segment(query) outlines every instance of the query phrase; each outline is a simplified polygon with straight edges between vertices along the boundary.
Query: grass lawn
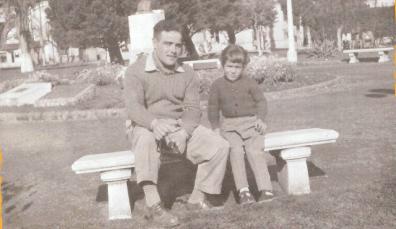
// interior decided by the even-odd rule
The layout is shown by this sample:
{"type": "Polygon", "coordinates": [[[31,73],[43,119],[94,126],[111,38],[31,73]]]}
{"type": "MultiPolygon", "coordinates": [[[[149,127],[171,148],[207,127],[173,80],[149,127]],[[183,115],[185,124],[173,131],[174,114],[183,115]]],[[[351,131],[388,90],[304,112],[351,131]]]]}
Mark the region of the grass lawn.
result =
{"type": "Polygon", "coordinates": [[[59,85],[53,88],[53,90],[48,94],[43,97],[43,99],[65,98],[68,98],[76,96],[79,93],[85,89],[90,85],[88,84],[78,84],[74,85],[59,85]]]}
{"type": "MultiPolygon", "coordinates": [[[[335,129],[341,134],[336,143],[316,146],[312,147],[312,155],[309,159],[310,168],[317,168],[310,171],[311,194],[301,196],[288,196],[279,188],[272,159],[269,162],[274,188],[278,193],[278,198],[269,203],[242,207],[236,204],[232,192],[232,180],[228,172],[224,185],[225,192],[223,197],[226,201],[224,210],[214,212],[188,211],[183,207],[183,192],[187,194],[191,187],[194,172],[185,164],[162,167],[160,191],[164,200],[171,200],[178,196],[170,211],[180,217],[182,224],[179,229],[230,229],[251,228],[255,229],[346,228],[391,229],[396,228],[396,159],[395,155],[396,139],[395,99],[393,90],[394,80],[392,76],[393,68],[392,64],[363,63],[359,65],[339,65],[307,66],[301,69],[314,73],[324,71],[332,75],[342,75],[344,80],[331,91],[321,94],[314,94],[302,97],[269,101],[267,118],[268,132],[316,127],[335,129]]],[[[3,218],[4,228],[27,228],[31,229],[54,228],[114,229],[135,228],[159,228],[147,223],[143,216],[144,210],[144,201],[141,191],[132,180],[128,186],[134,197],[131,201],[134,205],[133,218],[129,220],[107,221],[107,207],[106,186],[100,181],[99,174],[75,175],[69,167],[77,158],[90,153],[101,153],[128,149],[130,145],[125,136],[123,119],[104,119],[106,120],[39,123],[1,124],[0,136],[4,162],[2,170],[3,218]]],[[[204,116],[203,124],[208,125],[204,116]]]]}

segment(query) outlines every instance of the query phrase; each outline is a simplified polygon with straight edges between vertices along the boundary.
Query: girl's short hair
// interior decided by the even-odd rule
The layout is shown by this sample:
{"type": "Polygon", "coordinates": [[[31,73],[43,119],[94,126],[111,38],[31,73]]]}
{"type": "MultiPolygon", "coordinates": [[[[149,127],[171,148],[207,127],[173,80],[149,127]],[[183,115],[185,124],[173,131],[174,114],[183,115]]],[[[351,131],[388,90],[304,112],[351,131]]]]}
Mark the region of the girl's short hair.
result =
{"type": "Polygon", "coordinates": [[[240,46],[230,44],[232,45],[229,45],[222,51],[221,56],[221,64],[224,66],[227,61],[229,61],[232,63],[239,63],[245,66],[249,63],[250,59],[246,50],[240,46]]]}

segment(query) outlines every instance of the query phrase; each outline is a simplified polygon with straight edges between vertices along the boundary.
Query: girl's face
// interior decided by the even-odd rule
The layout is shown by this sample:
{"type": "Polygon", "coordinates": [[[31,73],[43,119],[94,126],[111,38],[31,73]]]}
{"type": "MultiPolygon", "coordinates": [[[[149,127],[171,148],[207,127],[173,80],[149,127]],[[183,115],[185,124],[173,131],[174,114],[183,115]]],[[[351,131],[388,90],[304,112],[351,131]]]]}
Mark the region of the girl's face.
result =
{"type": "Polygon", "coordinates": [[[223,67],[225,75],[226,78],[231,81],[234,81],[240,78],[244,69],[244,68],[243,64],[239,63],[233,63],[229,61],[226,61],[223,67]]]}

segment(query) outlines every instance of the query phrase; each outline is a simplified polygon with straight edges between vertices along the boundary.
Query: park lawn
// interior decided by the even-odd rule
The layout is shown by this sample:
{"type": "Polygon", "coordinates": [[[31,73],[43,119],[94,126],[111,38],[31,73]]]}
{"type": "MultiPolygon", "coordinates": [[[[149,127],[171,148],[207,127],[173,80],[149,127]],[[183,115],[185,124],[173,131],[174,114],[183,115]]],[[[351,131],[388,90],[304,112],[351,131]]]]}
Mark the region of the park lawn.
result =
{"type": "MultiPolygon", "coordinates": [[[[359,87],[353,88],[349,86],[337,85],[337,90],[327,93],[281,100],[269,100],[267,122],[269,132],[315,127],[336,129],[340,134],[340,138],[333,144],[314,146],[309,161],[325,173],[316,175],[310,173],[311,193],[303,196],[286,196],[273,179],[274,189],[279,193],[278,198],[269,203],[244,207],[238,206],[230,192],[224,210],[216,212],[187,212],[179,201],[174,204],[171,211],[180,217],[182,224],[178,229],[226,229],[253,228],[257,229],[300,228],[372,228],[391,229],[396,228],[396,185],[395,130],[392,64],[373,64],[309,67],[313,72],[327,71],[334,75],[342,75],[346,83],[359,83],[359,87]],[[370,96],[375,93],[382,96],[370,96]]],[[[130,182],[129,188],[135,191],[133,201],[137,199],[132,213],[134,219],[113,221],[107,220],[107,207],[106,186],[100,181],[99,174],[75,175],[70,168],[71,164],[80,157],[90,153],[101,153],[128,149],[130,143],[125,139],[124,119],[104,119],[91,121],[45,122],[35,122],[19,124],[2,124],[0,133],[4,162],[2,172],[4,180],[2,188],[4,200],[3,215],[5,228],[80,228],[93,229],[158,228],[147,224],[143,216],[144,201],[140,190],[136,190],[136,183],[130,182]]],[[[174,181],[161,186],[161,194],[175,195],[179,184],[188,184],[186,177],[191,176],[191,170],[173,165],[161,171],[161,175],[172,169],[179,169],[179,173],[171,173],[174,181]]],[[[270,174],[276,172],[270,162],[270,174]]],[[[228,175],[226,184],[231,185],[228,175]]]]}

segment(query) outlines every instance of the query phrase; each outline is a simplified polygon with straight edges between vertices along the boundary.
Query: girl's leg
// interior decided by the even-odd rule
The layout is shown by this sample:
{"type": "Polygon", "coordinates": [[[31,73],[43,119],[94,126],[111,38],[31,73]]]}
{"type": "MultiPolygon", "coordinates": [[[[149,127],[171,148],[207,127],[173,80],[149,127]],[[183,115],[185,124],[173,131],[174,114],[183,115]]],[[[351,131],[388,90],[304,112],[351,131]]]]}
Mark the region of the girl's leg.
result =
{"type": "Polygon", "coordinates": [[[258,188],[260,191],[265,190],[272,191],[272,186],[268,169],[263,149],[264,143],[264,135],[259,135],[248,139],[245,143],[245,148],[247,156],[249,162],[255,177],[258,188]]]}
{"type": "Polygon", "coordinates": [[[244,154],[243,141],[240,136],[240,135],[235,132],[224,132],[223,135],[226,140],[230,143],[230,162],[233,174],[234,180],[237,190],[248,187],[247,175],[246,172],[244,154]]]}

